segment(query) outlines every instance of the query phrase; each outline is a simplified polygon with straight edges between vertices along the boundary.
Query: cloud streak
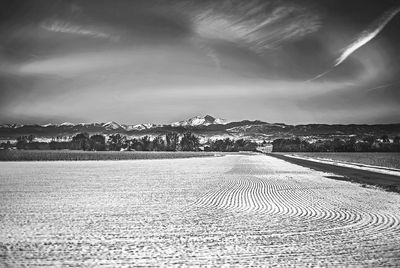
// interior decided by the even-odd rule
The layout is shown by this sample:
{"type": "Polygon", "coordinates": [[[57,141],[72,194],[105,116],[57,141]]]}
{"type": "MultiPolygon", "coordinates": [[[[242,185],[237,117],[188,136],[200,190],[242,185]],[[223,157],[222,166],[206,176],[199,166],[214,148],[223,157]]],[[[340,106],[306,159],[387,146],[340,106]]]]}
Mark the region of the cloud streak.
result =
{"type": "Polygon", "coordinates": [[[341,54],[336,60],[333,66],[326,71],[321,73],[306,82],[314,81],[320,78],[333,71],[335,67],[339,66],[341,64],[350,56],[356,51],[376,37],[383,29],[400,11],[400,5],[385,12],[382,16],[377,19],[368,27],[357,36],[353,42],[343,49],[341,54]]]}
{"type": "Polygon", "coordinates": [[[51,19],[53,20],[47,20],[43,22],[42,22],[40,26],[44,29],[48,31],[59,33],[63,33],[74,34],[84,36],[88,36],[93,38],[97,38],[106,39],[115,42],[119,41],[119,36],[112,35],[104,32],[86,28],[82,26],[71,23],[66,21],[59,20],[55,20],[51,19]]]}
{"type": "Polygon", "coordinates": [[[375,21],[355,39],[350,45],[345,48],[340,56],[336,61],[334,66],[336,67],[349,57],[352,54],[357,50],[366,44],[378,35],[382,30],[400,11],[400,5],[386,12],[379,18],[375,21]]]}

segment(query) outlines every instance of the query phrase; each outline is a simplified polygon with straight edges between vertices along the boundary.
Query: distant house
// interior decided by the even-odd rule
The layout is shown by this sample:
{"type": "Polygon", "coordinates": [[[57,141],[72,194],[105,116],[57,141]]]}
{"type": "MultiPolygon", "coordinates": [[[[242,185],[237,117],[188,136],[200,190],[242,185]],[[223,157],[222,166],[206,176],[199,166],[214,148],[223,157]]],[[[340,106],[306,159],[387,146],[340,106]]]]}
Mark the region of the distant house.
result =
{"type": "Polygon", "coordinates": [[[267,145],[257,147],[256,150],[263,153],[271,153],[273,148],[273,145],[269,144],[265,144],[267,145]]]}

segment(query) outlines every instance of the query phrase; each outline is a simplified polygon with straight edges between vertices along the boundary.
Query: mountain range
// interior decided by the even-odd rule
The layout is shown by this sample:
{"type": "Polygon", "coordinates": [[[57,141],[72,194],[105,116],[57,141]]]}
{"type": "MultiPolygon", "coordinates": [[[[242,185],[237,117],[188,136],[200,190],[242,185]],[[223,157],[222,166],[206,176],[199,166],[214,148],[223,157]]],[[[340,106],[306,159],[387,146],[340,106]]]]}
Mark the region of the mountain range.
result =
{"type": "Polygon", "coordinates": [[[400,135],[400,124],[379,124],[375,125],[357,124],[344,125],[338,124],[331,125],[325,124],[290,125],[281,123],[269,123],[257,120],[252,121],[246,120],[230,122],[224,119],[216,118],[207,114],[206,116],[197,116],[189,119],[162,125],[160,124],[142,124],[132,125],[120,124],[114,121],[103,123],[83,123],[75,124],[67,122],[61,124],[31,125],[7,124],[0,125],[0,139],[14,139],[19,136],[32,134],[36,137],[50,138],[55,137],[69,137],[82,132],[86,132],[90,134],[103,134],[108,135],[118,133],[129,136],[142,136],[147,135],[154,136],[161,135],[173,131],[181,133],[190,131],[204,139],[230,138],[237,139],[242,138],[254,140],[262,140],[271,141],[277,138],[281,138],[302,137],[308,139],[320,139],[336,137],[361,136],[371,135],[376,136],[387,135],[390,137],[400,135]]]}

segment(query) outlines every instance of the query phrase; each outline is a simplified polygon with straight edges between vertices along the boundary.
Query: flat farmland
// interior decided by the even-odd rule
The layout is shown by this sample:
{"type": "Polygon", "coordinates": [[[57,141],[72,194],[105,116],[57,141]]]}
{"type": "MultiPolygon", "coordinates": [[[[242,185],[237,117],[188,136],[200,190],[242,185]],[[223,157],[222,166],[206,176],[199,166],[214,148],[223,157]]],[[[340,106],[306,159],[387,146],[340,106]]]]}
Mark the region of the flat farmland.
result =
{"type": "Polygon", "coordinates": [[[355,183],[330,179],[331,174],[316,171],[261,154],[233,154],[220,157],[116,161],[0,162],[0,266],[64,266],[74,267],[103,265],[107,267],[122,266],[199,266],[204,265],[275,266],[400,266],[400,195],[373,188],[364,188],[355,183]]]}

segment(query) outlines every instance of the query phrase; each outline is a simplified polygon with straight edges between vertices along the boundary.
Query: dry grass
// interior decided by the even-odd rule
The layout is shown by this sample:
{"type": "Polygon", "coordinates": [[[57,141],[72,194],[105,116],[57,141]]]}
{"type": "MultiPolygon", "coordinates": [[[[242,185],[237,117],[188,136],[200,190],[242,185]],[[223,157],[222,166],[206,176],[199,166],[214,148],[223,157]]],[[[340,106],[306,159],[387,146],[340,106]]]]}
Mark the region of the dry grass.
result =
{"type": "Polygon", "coordinates": [[[126,151],[124,152],[106,151],[98,152],[90,151],[54,150],[0,150],[0,161],[70,161],[93,160],[124,160],[147,159],[169,159],[180,158],[203,157],[221,156],[221,153],[199,152],[130,152],[126,151]]]}

